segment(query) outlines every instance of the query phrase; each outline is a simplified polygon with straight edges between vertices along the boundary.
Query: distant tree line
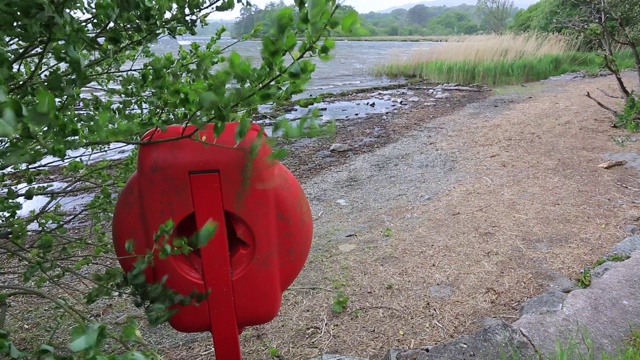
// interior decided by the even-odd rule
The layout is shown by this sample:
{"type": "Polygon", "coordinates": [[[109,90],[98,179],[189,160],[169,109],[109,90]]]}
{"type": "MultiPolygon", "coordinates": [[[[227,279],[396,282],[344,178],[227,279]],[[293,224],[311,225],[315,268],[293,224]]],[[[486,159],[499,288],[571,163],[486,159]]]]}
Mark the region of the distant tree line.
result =
{"type": "MultiPolygon", "coordinates": [[[[507,30],[518,10],[511,0],[478,0],[477,5],[441,6],[427,6],[422,4],[416,5],[408,9],[397,9],[387,13],[370,12],[365,14],[360,14],[361,23],[358,31],[349,36],[423,36],[446,35],[464,35],[485,32],[502,32],[507,30]]],[[[294,5],[287,5],[282,1],[268,3],[264,8],[254,5],[242,8],[240,16],[230,29],[230,35],[237,38],[244,36],[259,37],[267,35],[276,22],[275,16],[280,9],[290,7],[295,10],[294,5]]],[[[356,11],[350,6],[342,6],[338,11],[344,13],[356,11]]],[[[336,36],[344,36],[338,29],[331,35],[336,36]]]]}

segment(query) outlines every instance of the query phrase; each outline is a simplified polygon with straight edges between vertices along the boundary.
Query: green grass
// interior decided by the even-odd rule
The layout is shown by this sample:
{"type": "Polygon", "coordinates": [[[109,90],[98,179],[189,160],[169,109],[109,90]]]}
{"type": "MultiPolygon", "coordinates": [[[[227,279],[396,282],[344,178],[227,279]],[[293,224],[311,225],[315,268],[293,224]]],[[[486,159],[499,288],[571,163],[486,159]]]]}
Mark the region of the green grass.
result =
{"type": "MultiPolygon", "coordinates": [[[[536,81],[570,72],[585,70],[589,73],[597,73],[603,61],[594,53],[569,52],[557,54],[548,54],[543,56],[510,60],[496,60],[481,62],[473,60],[449,61],[443,59],[421,62],[420,61],[386,65],[380,66],[374,70],[374,74],[380,76],[416,78],[425,79],[431,82],[444,83],[480,84],[493,86],[498,85],[513,85],[536,81]]],[[[618,53],[617,58],[619,65],[623,68],[633,67],[633,58],[630,51],[618,53]]]]}
{"type": "Polygon", "coordinates": [[[594,360],[598,359],[607,360],[640,360],[640,331],[634,330],[631,334],[630,338],[624,346],[614,354],[596,354],[589,339],[584,339],[583,343],[585,345],[582,350],[574,342],[566,346],[559,346],[557,352],[552,356],[548,357],[549,360],[594,360]]]}
{"type": "Polygon", "coordinates": [[[624,256],[616,254],[612,254],[605,257],[599,259],[591,266],[584,268],[581,272],[580,276],[577,281],[578,287],[582,288],[586,288],[591,285],[592,281],[592,276],[591,271],[597,267],[607,262],[621,262],[627,260],[630,256],[624,256]]]}

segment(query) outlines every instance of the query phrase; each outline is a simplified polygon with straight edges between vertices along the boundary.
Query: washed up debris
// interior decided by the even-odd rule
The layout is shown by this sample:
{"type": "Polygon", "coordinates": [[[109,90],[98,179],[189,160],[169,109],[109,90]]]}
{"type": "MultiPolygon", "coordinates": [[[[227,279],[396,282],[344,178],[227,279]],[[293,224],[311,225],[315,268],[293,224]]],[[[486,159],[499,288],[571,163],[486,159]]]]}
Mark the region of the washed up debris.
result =
{"type": "Polygon", "coordinates": [[[621,166],[625,165],[627,162],[626,160],[612,160],[608,161],[599,165],[597,165],[601,168],[606,169],[610,169],[614,167],[621,166]]]}

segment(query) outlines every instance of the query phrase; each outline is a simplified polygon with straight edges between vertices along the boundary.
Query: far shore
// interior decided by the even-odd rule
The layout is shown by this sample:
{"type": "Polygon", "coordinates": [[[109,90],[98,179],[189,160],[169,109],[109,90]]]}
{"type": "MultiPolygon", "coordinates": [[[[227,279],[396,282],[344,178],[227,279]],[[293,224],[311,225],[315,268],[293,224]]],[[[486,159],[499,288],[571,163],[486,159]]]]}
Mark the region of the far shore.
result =
{"type": "Polygon", "coordinates": [[[450,36],[374,36],[352,37],[340,37],[336,36],[338,37],[333,37],[333,40],[338,41],[377,41],[400,42],[446,42],[449,40],[450,36]]]}

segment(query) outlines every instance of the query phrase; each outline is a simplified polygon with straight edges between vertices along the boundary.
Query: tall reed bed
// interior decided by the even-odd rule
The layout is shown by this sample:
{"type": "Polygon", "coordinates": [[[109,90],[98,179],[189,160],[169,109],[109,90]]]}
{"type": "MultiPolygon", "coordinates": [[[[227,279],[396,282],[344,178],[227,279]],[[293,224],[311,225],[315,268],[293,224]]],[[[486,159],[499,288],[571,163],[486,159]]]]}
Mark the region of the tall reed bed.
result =
{"type": "MultiPolygon", "coordinates": [[[[436,82],[452,82],[468,84],[504,85],[541,80],[568,72],[582,70],[597,71],[600,61],[596,54],[576,51],[576,43],[560,35],[520,34],[522,35],[507,34],[509,35],[483,35],[452,38],[446,43],[434,45],[426,49],[420,49],[400,60],[393,61],[387,65],[380,66],[373,71],[380,76],[421,78],[436,82]]],[[[620,61],[624,62],[630,60],[630,54],[620,53],[620,61]]]]}

